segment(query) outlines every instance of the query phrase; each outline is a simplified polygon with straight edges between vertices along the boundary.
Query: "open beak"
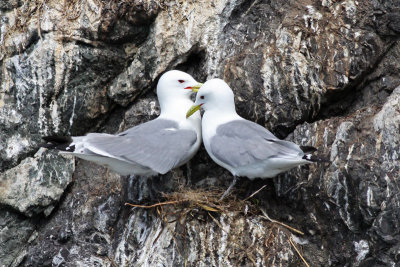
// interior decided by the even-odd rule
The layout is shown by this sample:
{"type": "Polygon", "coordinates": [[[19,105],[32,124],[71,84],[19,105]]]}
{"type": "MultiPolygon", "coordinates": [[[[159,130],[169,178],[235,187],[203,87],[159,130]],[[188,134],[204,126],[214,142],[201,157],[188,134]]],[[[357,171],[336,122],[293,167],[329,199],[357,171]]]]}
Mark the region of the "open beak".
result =
{"type": "Polygon", "coordinates": [[[199,110],[202,105],[202,104],[198,105],[192,105],[190,109],[188,110],[186,114],[186,118],[188,118],[192,115],[197,111],[199,110]]]}
{"type": "Polygon", "coordinates": [[[190,89],[194,92],[198,92],[198,91],[203,84],[204,83],[198,83],[198,84],[194,86],[190,86],[183,89],[190,89]]]}

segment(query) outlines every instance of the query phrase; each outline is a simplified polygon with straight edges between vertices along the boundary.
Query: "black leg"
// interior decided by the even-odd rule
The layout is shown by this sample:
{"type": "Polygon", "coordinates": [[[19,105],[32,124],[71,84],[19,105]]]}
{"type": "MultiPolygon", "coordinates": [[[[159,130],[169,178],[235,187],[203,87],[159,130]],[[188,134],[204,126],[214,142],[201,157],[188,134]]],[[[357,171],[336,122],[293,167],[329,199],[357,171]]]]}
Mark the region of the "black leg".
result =
{"type": "Polygon", "coordinates": [[[228,188],[223,194],[219,200],[222,201],[232,190],[236,183],[238,179],[238,177],[236,176],[234,176],[233,180],[229,187],[228,188]]]}

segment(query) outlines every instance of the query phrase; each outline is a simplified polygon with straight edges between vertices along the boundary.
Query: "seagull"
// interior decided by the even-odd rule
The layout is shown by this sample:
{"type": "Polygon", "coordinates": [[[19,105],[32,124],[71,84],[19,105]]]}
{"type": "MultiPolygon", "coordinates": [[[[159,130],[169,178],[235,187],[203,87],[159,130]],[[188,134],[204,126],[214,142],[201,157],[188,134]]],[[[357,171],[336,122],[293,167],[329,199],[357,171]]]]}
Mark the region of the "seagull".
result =
{"type": "Polygon", "coordinates": [[[65,153],[106,166],[112,170],[122,175],[136,175],[149,177],[165,173],[188,162],[199,149],[201,142],[201,118],[200,114],[187,121],[185,114],[193,103],[190,97],[202,84],[197,82],[192,76],[184,72],[176,70],[172,70],[163,74],[160,78],[157,85],[157,95],[161,111],[160,115],[155,119],[131,128],[118,134],[90,133],[85,136],[63,137],[42,137],[47,143],[42,146],[60,150],[65,153]]]}
{"type": "Polygon", "coordinates": [[[237,181],[237,177],[246,177],[250,179],[259,178],[271,178],[294,167],[305,164],[317,161],[319,161],[309,153],[316,151],[315,148],[308,146],[299,146],[295,143],[279,139],[261,125],[245,119],[238,115],[235,109],[234,95],[227,83],[220,79],[212,79],[208,81],[198,90],[195,103],[188,111],[186,117],[189,118],[197,111],[201,108],[204,112],[202,120],[202,129],[203,143],[210,157],[219,165],[230,171],[234,178],[233,182],[225,192],[221,198],[222,199],[229,193],[237,181]]]}

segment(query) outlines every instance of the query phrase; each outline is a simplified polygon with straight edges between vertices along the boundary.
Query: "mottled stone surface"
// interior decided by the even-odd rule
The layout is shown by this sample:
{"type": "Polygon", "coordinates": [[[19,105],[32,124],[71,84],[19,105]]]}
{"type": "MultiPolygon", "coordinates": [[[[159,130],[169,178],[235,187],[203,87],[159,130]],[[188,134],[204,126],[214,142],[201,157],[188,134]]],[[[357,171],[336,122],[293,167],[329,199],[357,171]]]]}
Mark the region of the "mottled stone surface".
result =
{"type": "Polygon", "coordinates": [[[2,209],[0,212],[0,262],[1,266],[9,266],[13,264],[17,266],[20,256],[25,254],[23,252],[26,245],[28,244],[30,237],[35,235],[34,232],[35,227],[33,223],[28,219],[26,217],[6,209],[2,209]]]}
{"type": "Polygon", "coordinates": [[[56,204],[64,193],[65,190],[72,179],[72,174],[74,170],[74,159],[70,156],[64,157],[59,155],[54,151],[48,151],[44,149],[40,149],[33,157],[29,157],[25,159],[18,165],[0,174],[0,205],[4,205],[9,206],[30,217],[34,214],[41,212],[46,216],[50,214],[56,204]]]}
{"type": "Polygon", "coordinates": [[[111,253],[117,229],[117,220],[124,208],[121,194],[121,179],[118,175],[111,173],[104,168],[99,168],[93,164],[86,165],[79,161],[74,175],[75,180],[56,212],[52,215],[50,220],[42,220],[37,222],[38,234],[24,252],[24,256],[20,266],[95,266],[99,264],[103,266],[111,266],[112,258],[107,259],[107,255],[111,253]]]}
{"type": "MultiPolygon", "coordinates": [[[[0,266],[186,266],[300,266],[304,264],[292,244],[298,248],[310,266],[397,266],[400,256],[400,201],[399,188],[400,166],[400,42],[400,5],[398,1],[311,0],[289,1],[240,0],[226,1],[113,1],[92,0],[60,1],[51,0],[18,1],[0,2],[0,266]],[[312,145],[331,162],[299,167],[270,180],[240,180],[235,194],[239,203],[262,186],[267,186],[247,203],[251,211],[211,212],[195,206],[183,217],[160,217],[160,210],[125,207],[124,202],[148,204],[163,201],[162,193],[172,193],[183,188],[209,189],[220,186],[226,188],[232,178],[230,173],[211,162],[203,147],[189,164],[165,175],[152,179],[120,177],[99,166],[81,160],[73,161],[55,153],[37,149],[42,135],[79,135],[95,131],[115,133],[154,118],[160,113],[155,93],[156,81],[164,71],[177,68],[188,72],[201,81],[216,77],[224,78],[236,94],[237,113],[268,128],[278,136],[303,145],[312,145]],[[271,217],[301,230],[304,236],[263,218],[262,209],[271,217]]],[[[172,214],[180,210],[178,206],[169,206],[164,209],[172,214]]]]}
{"type": "Polygon", "coordinates": [[[327,168],[322,170],[314,167],[310,167],[309,173],[292,171],[278,178],[277,185],[282,184],[278,189],[280,195],[301,200],[305,206],[306,211],[313,220],[314,227],[320,229],[322,236],[332,236],[326,240],[325,246],[332,248],[333,255],[336,255],[338,262],[346,262],[355,255],[355,263],[365,262],[374,266],[384,263],[389,265],[397,262],[394,245],[398,245],[398,220],[394,218],[398,215],[399,199],[398,186],[400,174],[399,155],[400,130],[399,132],[400,106],[399,96],[400,88],[399,86],[387,100],[383,107],[370,107],[359,110],[344,118],[320,121],[310,124],[303,124],[294,131],[294,140],[300,142],[306,134],[313,137],[308,142],[315,144],[329,154],[332,164],[327,168]],[[331,239],[340,240],[342,244],[339,248],[329,243],[331,239]],[[365,253],[357,252],[356,245],[362,241],[365,253]],[[292,188],[297,186],[301,179],[303,189],[291,192],[292,188]]]}

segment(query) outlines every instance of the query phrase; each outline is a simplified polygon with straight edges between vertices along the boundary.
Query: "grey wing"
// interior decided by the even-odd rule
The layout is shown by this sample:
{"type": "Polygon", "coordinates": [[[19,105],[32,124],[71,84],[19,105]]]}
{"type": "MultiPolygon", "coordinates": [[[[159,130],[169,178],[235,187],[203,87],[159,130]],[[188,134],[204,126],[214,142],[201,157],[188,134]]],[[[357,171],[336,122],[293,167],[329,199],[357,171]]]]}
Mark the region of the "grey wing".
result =
{"type": "Polygon", "coordinates": [[[160,120],[155,120],[135,127],[118,135],[107,135],[89,134],[85,140],[89,149],[99,154],[119,159],[127,162],[136,163],[150,168],[157,172],[164,174],[175,167],[186,157],[187,153],[196,142],[197,136],[196,131],[186,130],[179,130],[176,123],[172,121],[160,120]]]}
{"type": "Polygon", "coordinates": [[[235,167],[250,165],[273,157],[290,158],[295,158],[303,156],[304,154],[298,145],[291,142],[279,139],[263,127],[250,121],[244,120],[237,120],[222,125],[217,128],[216,135],[211,139],[210,146],[213,154],[216,158],[229,165],[235,167]]]}
{"type": "Polygon", "coordinates": [[[118,134],[118,136],[133,136],[139,133],[140,134],[151,134],[159,131],[165,129],[177,129],[178,125],[177,122],[165,119],[155,119],[136,126],[118,134]]]}

